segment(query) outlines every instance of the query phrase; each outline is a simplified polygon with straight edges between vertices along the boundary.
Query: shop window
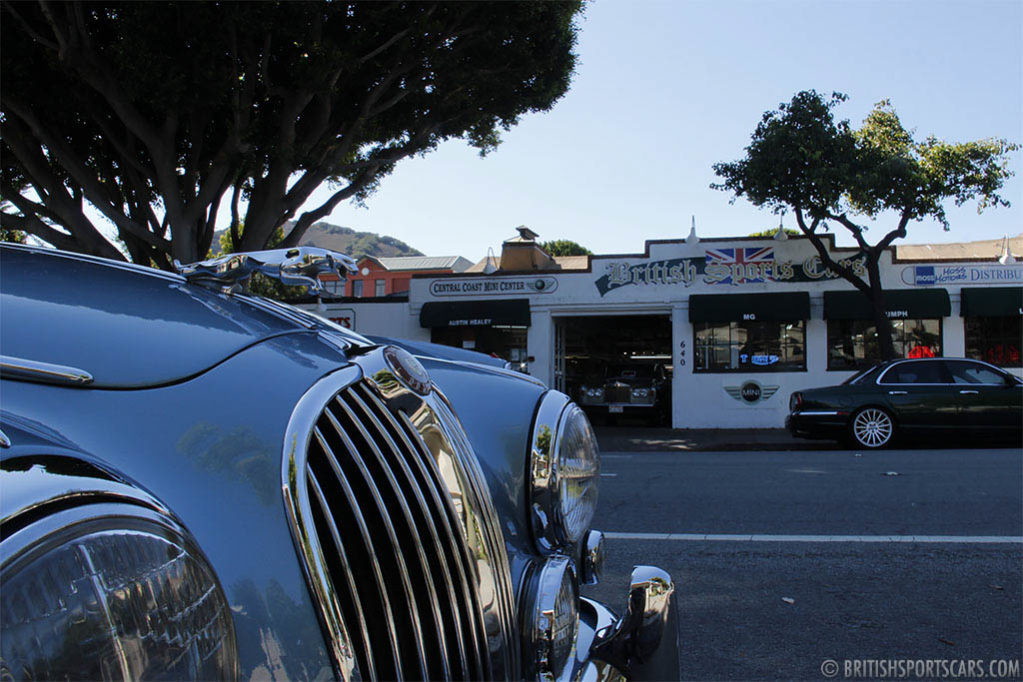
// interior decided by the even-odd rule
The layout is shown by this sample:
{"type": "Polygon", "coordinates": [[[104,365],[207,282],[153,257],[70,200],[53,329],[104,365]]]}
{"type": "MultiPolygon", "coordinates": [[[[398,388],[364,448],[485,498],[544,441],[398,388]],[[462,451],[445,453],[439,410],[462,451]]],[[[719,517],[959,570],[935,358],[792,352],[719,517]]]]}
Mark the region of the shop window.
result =
{"type": "Polygon", "coordinates": [[[994,317],[965,317],[965,339],[966,357],[982,360],[1004,367],[1023,367],[1020,350],[1023,328],[1020,315],[994,317]]]}
{"type": "MultiPolygon", "coordinates": [[[[866,320],[829,320],[827,333],[828,343],[828,370],[856,370],[871,366],[882,359],[874,322],[866,320]]],[[[909,319],[891,320],[895,358],[925,358],[942,356],[942,324],[939,318],[929,319],[909,319]]]]}
{"type": "Polygon", "coordinates": [[[694,322],[695,336],[695,372],[717,373],[722,372],[759,372],[806,371],[805,340],[805,325],[804,321],[790,322],[764,321],[721,322],[694,322]]]}
{"type": "Polygon", "coordinates": [[[491,326],[470,326],[442,327],[432,328],[431,342],[473,350],[513,362],[525,362],[527,355],[527,327],[514,325],[495,325],[491,326]]]}
{"type": "Polygon", "coordinates": [[[363,280],[353,280],[353,297],[359,298],[363,296],[363,280]]]}
{"type": "Polygon", "coordinates": [[[381,297],[385,296],[385,279],[375,279],[375,291],[374,295],[377,297],[381,297]]]}

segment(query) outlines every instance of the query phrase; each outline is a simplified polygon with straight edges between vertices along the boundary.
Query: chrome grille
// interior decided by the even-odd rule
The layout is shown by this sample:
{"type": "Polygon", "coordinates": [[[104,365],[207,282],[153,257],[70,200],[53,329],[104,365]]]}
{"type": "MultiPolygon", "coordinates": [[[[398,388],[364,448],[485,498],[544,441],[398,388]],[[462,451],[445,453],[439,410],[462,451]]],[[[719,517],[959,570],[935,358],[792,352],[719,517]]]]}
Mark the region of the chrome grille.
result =
{"type": "Polygon", "coordinates": [[[340,609],[352,655],[364,679],[490,679],[494,677],[479,597],[475,589],[474,565],[449,492],[423,439],[404,415],[394,415],[369,383],[362,380],[336,393],[325,406],[313,426],[304,469],[310,519],[330,585],[340,609]]]}
{"type": "Polygon", "coordinates": [[[627,403],[631,402],[631,388],[629,385],[615,384],[608,384],[605,388],[606,401],[610,403],[627,403]]]}

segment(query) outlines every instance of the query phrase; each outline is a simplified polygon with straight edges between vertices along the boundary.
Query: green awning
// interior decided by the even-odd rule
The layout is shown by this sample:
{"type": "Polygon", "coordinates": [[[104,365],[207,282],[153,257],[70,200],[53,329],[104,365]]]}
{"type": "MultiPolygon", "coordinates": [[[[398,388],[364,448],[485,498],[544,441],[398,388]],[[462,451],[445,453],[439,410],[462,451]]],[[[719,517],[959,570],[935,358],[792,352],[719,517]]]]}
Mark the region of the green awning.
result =
{"type": "Polygon", "coordinates": [[[691,322],[721,322],[770,320],[775,321],[792,321],[810,319],[810,301],[808,292],[782,292],[780,293],[747,294],[691,295],[689,299],[689,318],[691,322]]]}
{"type": "MultiPolygon", "coordinates": [[[[923,289],[905,290],[889,290],[884,292],[886,313],[890,319],[926,319],[948,317],[951,313],[950,300],[946,289],[923,289]]],[[[823,295],[823,318],[829,320],[851,319],[856,320],[873,320],[873,307],[869,298],[858,290],[853,291],[826,291],[823,295]]]]}
{"type": "Polygon", "coordinates": [[[1023,287],[963,287],[961,291],[962,317],[995,317],[1023,315],[1023,287]]]}
{"type": "Polygon", "coordinates": [[[420,315],[421,326],[426,328],[457,326],[490,326],[497,325],[530,326],[530,308],[528,299],[504,299],[502,300],[485,300],[428,302],[423,305],[420,315]]]}

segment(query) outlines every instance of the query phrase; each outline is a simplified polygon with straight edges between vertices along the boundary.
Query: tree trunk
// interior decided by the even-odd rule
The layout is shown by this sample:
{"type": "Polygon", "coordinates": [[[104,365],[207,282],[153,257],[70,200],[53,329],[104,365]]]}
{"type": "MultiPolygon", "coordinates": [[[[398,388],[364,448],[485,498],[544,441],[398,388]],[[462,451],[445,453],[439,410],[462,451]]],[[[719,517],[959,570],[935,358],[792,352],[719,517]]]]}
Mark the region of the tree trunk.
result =
{"type": "Polygon", "coordinates": [[[895,358],[891,321],[887,315],[886,310],[884,291],[882,287],[878,262],[880,254],[869,254],[867,258],[868,275],[871,292],[870,297],[873,309],[873,316],[878,343],[881,356],[881,360],[891,360],[895,358]]]}

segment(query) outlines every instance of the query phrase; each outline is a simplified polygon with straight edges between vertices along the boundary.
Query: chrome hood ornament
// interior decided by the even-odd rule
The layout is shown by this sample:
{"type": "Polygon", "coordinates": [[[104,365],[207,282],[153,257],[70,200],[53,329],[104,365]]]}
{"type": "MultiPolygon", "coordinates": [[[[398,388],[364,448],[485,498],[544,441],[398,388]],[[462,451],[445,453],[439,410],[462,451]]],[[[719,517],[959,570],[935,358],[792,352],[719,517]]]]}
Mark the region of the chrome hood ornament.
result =
{"type": "Polygon", "coordinates": [[[258,272],[278,280],[287,286],[306,286],[311,294],[319,294],[325,291],[318,275],[332,272],[343,279],[350,273],[357,273],[357,265],[354,259],[344,254],[316,247],[303,246],[294,248],[234,253],[212,259],[186,264],[174,261],[175,269],[191,283],[212,287],[231,293],[239,290],[254,272],[258,272]]]}

